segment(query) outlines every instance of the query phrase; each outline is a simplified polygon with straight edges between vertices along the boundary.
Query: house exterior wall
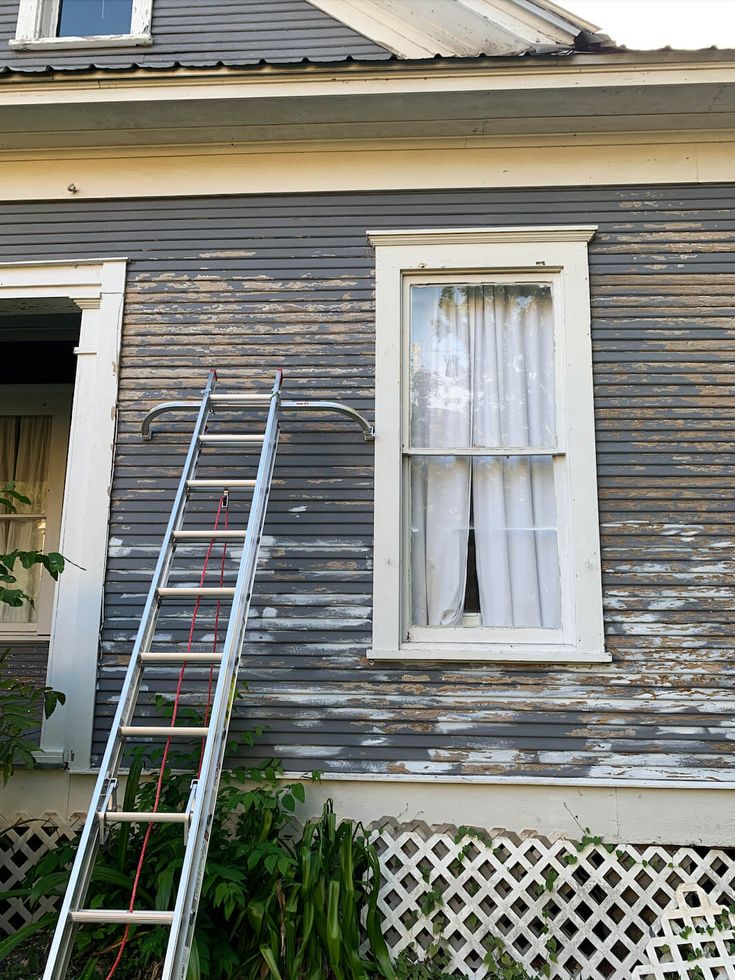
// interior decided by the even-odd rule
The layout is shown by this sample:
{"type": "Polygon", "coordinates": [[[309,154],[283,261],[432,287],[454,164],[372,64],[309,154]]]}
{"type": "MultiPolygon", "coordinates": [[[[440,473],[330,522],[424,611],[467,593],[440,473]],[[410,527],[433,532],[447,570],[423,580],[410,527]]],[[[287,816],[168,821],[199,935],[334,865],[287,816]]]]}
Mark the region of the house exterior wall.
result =
{"type": "MultiPolygon", "coordinates": [[[[100,753],[186,445],[187,425],[171,426],[151,443],[141,442],[138,428],[146,410],[161,399],[195,397],[210,365],[219,367],[222,387],[266,385],[276,366],[284,367],[291,395],[340,399],[371,413],[373,393],[373,254],[364,235],[367,228],[591,223],[600,227],[590,246],[596,420],[606,639],[613,663],[586,667],[370,663],[372,504],[372,450],[348,427],[286,421],[243,673],[250,687],[239,704],[234,728],[266,727],[253,754],[279,757],[288,771],[320,770],[335,776],[655,782],[727,781],[732,723],[731,516],[735,474],[728,438],[735,283],[729,217],[732,187],[709,185],[443,191],[10,204],[0,208],[0,239],[6,260],[125,255],[129,260],[120,380],[119,418],[94,754],[100,753]]],[[[171,630],[180,640],[188,623],[183,618],[171,630]]]]}
{"type": "Polygon", "coordinates": [[[235,4],[222,0],[210,0],[205,4],[195,0],[153,0],[152,45],[143,47],[87,47],[77,50],[52,50],[14,51],[7,48],[7,41],[15,37],[19,0],[0,0],[0,64],[19,70],[35,70],[50,65],[61,68],[82,68],[92,65],[121,68],[134,65],[162,67],[178,63],[187,66],[213,65],[220,63],[235,65],[256,64],[262,60],[272,63],[300,62],[304,59],[316,61],[340,61],[349,57],[357,59],[388,59],[392,53],[347,27],[304,0],[240,0],[235,4]]]}

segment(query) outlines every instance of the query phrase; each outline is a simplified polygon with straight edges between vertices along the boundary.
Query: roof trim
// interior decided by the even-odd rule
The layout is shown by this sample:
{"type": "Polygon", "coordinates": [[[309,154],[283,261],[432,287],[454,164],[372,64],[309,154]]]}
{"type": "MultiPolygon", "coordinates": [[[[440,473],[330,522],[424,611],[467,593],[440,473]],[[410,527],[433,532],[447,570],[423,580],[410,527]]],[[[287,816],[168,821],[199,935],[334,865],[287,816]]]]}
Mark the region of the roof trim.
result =
{"type": "Polygon", "coordinates": [[[433,0],[429,6],[424,0],[308,0],[312,5],[364,36],[385,47],[401,58],[411,59],[431,57],[437,55],[470,57],[482,54],[498,56],[555,51],[572,48],[580,34],[597,32],[596,27],[547,0],[433,0]]]}

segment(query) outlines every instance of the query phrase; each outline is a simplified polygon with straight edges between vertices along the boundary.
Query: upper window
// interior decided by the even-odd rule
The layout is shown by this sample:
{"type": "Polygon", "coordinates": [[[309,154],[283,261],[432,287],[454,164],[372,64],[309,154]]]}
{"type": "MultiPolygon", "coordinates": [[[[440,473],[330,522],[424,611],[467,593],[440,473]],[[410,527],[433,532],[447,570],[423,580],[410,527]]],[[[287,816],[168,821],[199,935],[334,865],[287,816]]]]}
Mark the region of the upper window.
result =
{"type": "Polygon", "coordinates": [[[570,228],[372,234],[377,250],[376,500],[374,657],[567,660],[607,660],[603,647],[597,516],[586,246],[591,230],[570,228]]]}
{"type": "Polygon", "coordinates": [[[98,46],[147,44],[151,42],[150,27],[152,0],[20,0],[16,38],[9,43],[16,48],[98,46]]]}

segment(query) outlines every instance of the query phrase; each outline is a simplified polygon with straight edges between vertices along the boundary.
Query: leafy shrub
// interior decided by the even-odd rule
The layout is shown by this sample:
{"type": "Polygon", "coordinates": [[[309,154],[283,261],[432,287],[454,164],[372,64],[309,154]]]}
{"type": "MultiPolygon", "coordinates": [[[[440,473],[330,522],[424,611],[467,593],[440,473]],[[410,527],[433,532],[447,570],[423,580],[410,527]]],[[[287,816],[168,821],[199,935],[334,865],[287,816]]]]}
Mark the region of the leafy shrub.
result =
{"type": "MultiPolygon", "coordinates": [[[[337,818],[329,802],[320,816],[299,829],[292,819],[297,804],[305,799],[303,784],[282,784],[276,763],[255,768],[224,771],[213,825],[188,979],[193,980],[262,980],[359,980],[394,976],[381,930],[377,907],[380,876],[378,856],[361,825],[337,818]]],[[[89,903],[93,907],[127,908],[131,882],[145,828],[124,823],[112,827],[93,874],[89,903]]],[[[158,825],[152,834],[138,893],[138,908],[170,909],[184,851],[181,825],[158,825]]],[[[122,940],[120,927],[85,926],[79,929],[71,976],[86,980],[106,975],[122,940]]],[[[45,855],[31,871],[23,887],[0,894],[0,900],[19,896],[35,909],[42,899],[63,894],[75,845],[69,843],[45,855]]],[[[163,928],[134,926],[115,980],[148,980],[158,976],[169,932],[163,928]]],[[[56,916],[47,914],[0,944],[0,972],[4,976],[11,956],[36,937],[47,939],[56,916]]],[[[122,809],[151,809],[155,785],[142,777],[141,755],[132,762],[122,809]]],[[[188,797],[190,778],[176,771],[175,764],[164,784],[161,810],[183,810],[188,797]]]]}
{"type": "Polygon", "coordinates": [[[10,650],[0,653],[0,772],[3,784],[7,783],[17,764],[33,766],[35,762],[33,753],[37,748],[36,734],[41,715],[49,717],[57,705],[64,703],[66,696],[47,687],[39,687],[13,676],[9,667],[10,650]]]}

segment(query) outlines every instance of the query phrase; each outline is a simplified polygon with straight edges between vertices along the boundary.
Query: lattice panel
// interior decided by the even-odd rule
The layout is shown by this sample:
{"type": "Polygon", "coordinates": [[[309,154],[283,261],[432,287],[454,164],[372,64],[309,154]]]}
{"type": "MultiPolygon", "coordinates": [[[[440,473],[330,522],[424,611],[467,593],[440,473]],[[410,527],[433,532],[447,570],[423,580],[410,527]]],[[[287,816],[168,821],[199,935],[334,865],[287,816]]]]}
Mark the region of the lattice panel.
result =
{"type": "Polygon", "coordinates": [[[735,936],[733,915],[721,905],[711,903],[704,891],[695,884],[677,888],[677,904],[662,915],[659,935],[652,938],[646,950],[646,964],[635,968],[634,978],[642,980],[688,980],[695,977],[699,980],[735,980],[735,936]]]}
{"type": "MultiPolygon", "coordinates": [[[[43,818],[35,819],[21,814],[16,823],[0,831],[0,891],[10,890],[23,882],[28,871],[42,856],[61,841],[73,839],[79,826],[78,822],[71,823],[64,821],[56,814],[47,814],[43,818]]],[[[53,901],[43,898],[32,915],[20,899],[14,898],[0,903],[0,933],[11,934],[24,925],[53,908],[53,901]]]]}
{"type": "Polygon", "coordinates": [[[419,823],[406,827],[384,824],[374,832],[385,876],[380,899],[389,946],[394,955],[417,944],[425,949],[440,938],[452,954],[453,969],[474,980],[486,977],[486,948],[492,937],[501,937],[507,950],[534,977],[628,980],[632,975],[664,910],[675,902],[677,887],[685,883],[698,883],[713,902],[721,899],[728,905],[735,900],[735,851],[703,848],[591,844],[582,848],[571,841],[509,835],[460,837],[452,827],[433,830],[419,823]]]}
{"type": "MultiPolygon", "coordinates": [[[[428,947],[440,939],[452,955],[452,968],[472,980],[484,980],[487,943],[497,936],[531,977],[588,980],[642,978],[649,980],[735,980],[735,936],[730,923],[713,937],[705,933],[712,923],[703,918],[705,932],[682,938],[681,953],[669,952],[679,947],[667,940],[667,928],[681,935],[676,912],[677,887],[698,884],[708,902],[730,906],[735,900],[735,849],[591,844],[581,848],[572,841],[510,835],[459,835],[454,828],[431,829],[422,824],[403,826],[383,822],[373,835],[381,857],[384,879],[380,900],[388,943],[394,957],[406,948],[428,947]],[[691,960],[685,958],[701,947],[703,955],[691,960]]],[[[22,882],[30,866],[58,842],[73,837],[79,821],[65,822],[55,814],[39,819],[23,818],[0,834],[0,891],[22,882]]],[[[33,918],[18,898],[0,905],[0,932],[11,933],[33,918]]],[[[42,904],[37,914],[47,911],[51,904],[42,904]]]]}

